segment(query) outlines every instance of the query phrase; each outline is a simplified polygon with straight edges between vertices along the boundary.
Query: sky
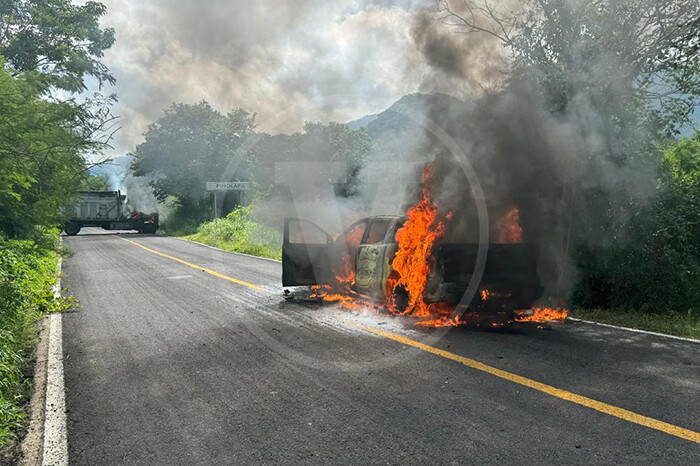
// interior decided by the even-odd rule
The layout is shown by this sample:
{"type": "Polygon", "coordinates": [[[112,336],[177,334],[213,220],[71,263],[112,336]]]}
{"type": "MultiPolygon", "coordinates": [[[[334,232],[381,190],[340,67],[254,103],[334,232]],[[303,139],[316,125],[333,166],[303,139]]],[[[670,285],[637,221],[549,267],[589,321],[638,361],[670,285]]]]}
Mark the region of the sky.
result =
{"type": "MultiPolygon", "coordinates": [[[[383,110],[404,95],[413,92],[447,92],[459,96],[481,91],[483,69],[462,70],[459,59],[445,68],[426,58],[426,49],[443,46],[439,39],[449,33],[450,41],[463,40],[436,22],[437,8],[434,0],[341,0],[332,2],[313,0],[209,0],[101,0],[109,9],[101,24],[116,29],[116,44],[105,53],[104,62],[117,77],[117,84],[102,91],[118,93],[119,102],[113,111],[121,117],[121,128],[113,143],[115,156],[130,152],[142,139],[142,132],[174,102],[194,103],[205,99],[222,112],[241,107],[256,115],[259,130],[272,133],[301,131],[304,121],[347,121],[383,110]]],[[[498,59],[499,52],[480,45],[473,48],[475,54],[482,54],[484,64],[498,59]]]]}

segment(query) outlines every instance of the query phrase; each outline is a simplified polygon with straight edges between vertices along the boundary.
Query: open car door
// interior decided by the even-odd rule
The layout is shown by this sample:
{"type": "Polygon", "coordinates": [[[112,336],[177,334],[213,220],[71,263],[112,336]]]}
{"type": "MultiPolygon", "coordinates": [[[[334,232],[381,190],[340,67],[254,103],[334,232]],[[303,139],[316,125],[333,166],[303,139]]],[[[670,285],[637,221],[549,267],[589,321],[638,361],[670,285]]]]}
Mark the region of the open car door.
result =
{"type": "Polygon", "coordinates": [[[328,284],[331,277],[331,256],[333,248],[333,242],[332,237],[318,226],[306,220],[295,218],[285,218],[282,254],[283,275],[282,280],[283,286],[299,286],[328,284]]]}

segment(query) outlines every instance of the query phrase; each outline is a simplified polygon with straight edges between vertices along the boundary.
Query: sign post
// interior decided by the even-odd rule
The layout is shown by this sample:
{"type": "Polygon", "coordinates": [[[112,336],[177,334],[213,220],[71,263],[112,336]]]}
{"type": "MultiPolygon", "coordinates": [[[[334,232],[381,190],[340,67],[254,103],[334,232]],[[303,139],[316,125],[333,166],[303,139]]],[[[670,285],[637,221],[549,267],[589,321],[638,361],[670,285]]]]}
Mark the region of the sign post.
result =
{"type": "Polygon", "coordinates": [[[214,191],[213,217],[214,219],[219,218],[220,214],[219,192],[234,191],[246,191],[250,190],[250,182],[234,181],[232,182],[206,182],[206,191],[214,191]]]}

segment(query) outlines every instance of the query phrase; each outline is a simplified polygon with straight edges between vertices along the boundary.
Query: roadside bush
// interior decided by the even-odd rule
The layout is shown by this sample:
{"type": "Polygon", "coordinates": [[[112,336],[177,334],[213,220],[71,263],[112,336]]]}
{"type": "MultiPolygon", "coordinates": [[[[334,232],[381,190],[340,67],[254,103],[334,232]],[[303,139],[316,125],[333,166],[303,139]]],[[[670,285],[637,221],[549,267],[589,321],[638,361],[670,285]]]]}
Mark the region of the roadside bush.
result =
{"type": "Polygon", "coordinates": [[[169,196],[163,205],[169,213],[165,218],[161,217],[161,222],[159,228],[161,232],[169,235],[178,236],[191,235],[197,232],[199,226],[208,221],[211,217],[211,199],[202,199],[198,201],[188,200],[185,203],[181,200],[174,196],[169,196]]]}
{"type": "Polygon", "coordinates": [[[238,207],[224,218],[205,223],[199,226],[196,233],[185,238],[231,251],[281,260],[281,249],[282,239],[281,232],[257,222],[252,219],[253,205],[238,207]]]}
{"type": "Polygon", "coordinates": [[[30,395],[31,381],[26,375],[37,338],[37,325],[43,314],[57,308],[51,288],[55,281],[58,256],[57,243],[57,231],[37,230],[34,234],[36,240],[10,240],[0,234],[0,448],[7,448],[17,440],[19,432],[24,428],[26,419],[25,405],[30,395]]]}
{"type": "Polygon", "coordinates": [[[576,260],[581,274],[579,284],[573,294],[573,304],[588,308],[619,308],[658,314],[678,313],[692,317],[700,317],[700,134],[693,138],[679,141],[665,151],[660,165],[657,196],[650,205],[640,209],[629,224],[627,236],[605,248],[579,248],[576,260]]]}

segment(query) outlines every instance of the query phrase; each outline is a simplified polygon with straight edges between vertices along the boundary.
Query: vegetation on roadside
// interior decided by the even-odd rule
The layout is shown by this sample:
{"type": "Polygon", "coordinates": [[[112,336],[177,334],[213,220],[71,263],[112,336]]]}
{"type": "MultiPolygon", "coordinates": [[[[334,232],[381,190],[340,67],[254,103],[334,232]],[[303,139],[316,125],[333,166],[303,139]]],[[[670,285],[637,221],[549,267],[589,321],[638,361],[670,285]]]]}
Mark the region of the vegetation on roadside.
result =
{"type": "MultiPolygon", "coordinates": [[[[131,154],[131,170],[135,176],[147,180],[159,202],[170,205],[168,218],[161,225],[167,232],[190,233],[212,217],[213,193],[205,188],[207,181],[247,181],[256,194],[274,192],[277,174],[274,166],[293,162],[326,161],[347,165],[350,179],[354,177],[365,162],[371,147],[371,140],[364,130],[352,130],[348,125],[333,122],[326,124],[306,122],[301,133],[271,135],[255,132],[255,115],[241,108],[236,108],[225,114],[215,109],[206,100],[195,104],[172,104],[160,118],[151,124],[143,135],[144,139],[131,154]]],[[[227,211],[241,202],[239,193],[230,192],[221,194],[222,208],[227,211]]]]}
{"type": "MultiPolygon", "coordinates": [[[[700,316],[700,135],[679,141],[679,135],[693,126],[693,115],[700,102],[700,4],[695,0],[672,0],[661,5],[655,0],[614,1],[528,0],[514,4],[497,5],[474,0],[438,0],[448,26],[501,44],[510,54],[510,69],[504,79],[506,91],[536,93],[543,101],[535,103],[558,121],[574,127],[587,141],[575,158],[554,159],[554,164],[538,165],[538,179],[547,179],[536,188],[537,203],[528,212],[521,204],[520,218],[546,219],[552,233],[559,224],[568,230],[565,250],[576,273],[571,305],[589,309],[611,309],[610,314],[649,316],[650,321],[678,319],[680,323],[700,316]],[[571,177],[547,176],[547,170],[563,159],[577,172],[571,177]],[[570,201],[561,199],[564,192],[570,192],[570,201]],[[598,182],[608,176],[613,183],[598,182]],[[556,214],[558,205],[568,206],[556,214]]],[[[556,247],[554,237],[539,247],[556,247]]],[[[574,154],[576,145],[572,140],[570,152],[574,154]]],[[[527,128],[525,120],[517,127],[527,128]]]]}
{"type": "Polygon", "coordinates": [[[0,3],[0,84],[0,204],[0,232],[11,238],[26,238],[36,225],[51,227],[61,225],[61,207],[71,202],[75,193],[88,176],[87,154],[97,154],[108,145],[115,123],[109,109],[116,96],[96,94],[78,99],[76,95],[87,90],[86,81],[89,77],[101,84],[115,82],[109,71],[100,61],[104,51],[114,42],[114,30],[100,28],[99,19],[105,12],[105,6],[93,1],[78,6],[69,0],[42,1],[38,0],[7,0],[0,3]]]}
{"type": "Polygon", "coordinates": [[[31,390],[31,362],[38,335],[38,322],[46,312],[60,311],[70,304],[69,300],[55,300],[51,288],[54,283],[59,255],[58,230],[62,222],[62,208],[72,202],[79,189],[104,189],[105,178],[89,177],[88,155],[100,154],[108,144],[115,126],[110,107],[116,100],[115,96],[96,93],[88,97],[86,81],[114,84],[115,79],[101,61],[103,54],[114,42],[114,30],[100,27],[99,20],[106,10],[104,5],[91,1],[78,5],[70,0],[5,0],[0,3],[0,152],[0,463],[13,461],[14,448],[26,424],[26,406],[31,390]]]}
{"type": "Polygon", "coordinates": [[[31,394],[31,379],[27,377],[37,339],[38,323],[45,313],[63,310],[69,303],[63,300],[55,300],[52,288],[56,280],[57,264],[60,253],[57,230],[37,229],[29,240],[12,240],[0,235],[0,452],[4,455],[15,443],[26,426],[27,414],[24,408],[31,394]]]}
{"type": "Polygon", "coordinates": [[[205,182],[219,180],[228,168],[237,174],[236,154],[244,139],[251,134],[254,124],[254,116],[242,109],[236,109],[224,115],[206,102],[206,100],[196,104],[175,104],[165,110],[165,114],[149,126],[144,135],[144,141],[136,147],[132,155],[132,169],[135,176],[152,178],[149,183],[156,198],[161,202],[171,199],[176,201],[168,220],[169,228],[178,229],[189,226],[193,228],[211,218],[212,193],[205,191],[205,182]]]}
{"type": "Polygon", "coordinates": [[[656,193],[653,201],[636,209],[632,218],[619,238],[612,238],[605,247],[594,248],[582,245],[577,251],[576,261],[580,276],[572,297],[574,305],[592,309],[624,309],[657,315],[700,316],[700,132],[693,138],[680,140],[666,149],[660,162],[656,193]]]}
{"type": "Polygon", "coordinates": [[[280,260],[282,239],[279,231],[256,221],[252,218],[253,205],[236,208],[224,218],[211,221],[200,225],[195,234],[184,236],[184,238],[230,251],[253,255],[268,258],[280,260]]]}
{"type": "Polygon", "coordinates": [[[673,312],[657,313],[639,312],[627,309],[588,309],[575,307],[569,313],[570,317],[637,329],[696,339],[700,340],[700,315],[691,313],[681,314],[673,312]]]}

